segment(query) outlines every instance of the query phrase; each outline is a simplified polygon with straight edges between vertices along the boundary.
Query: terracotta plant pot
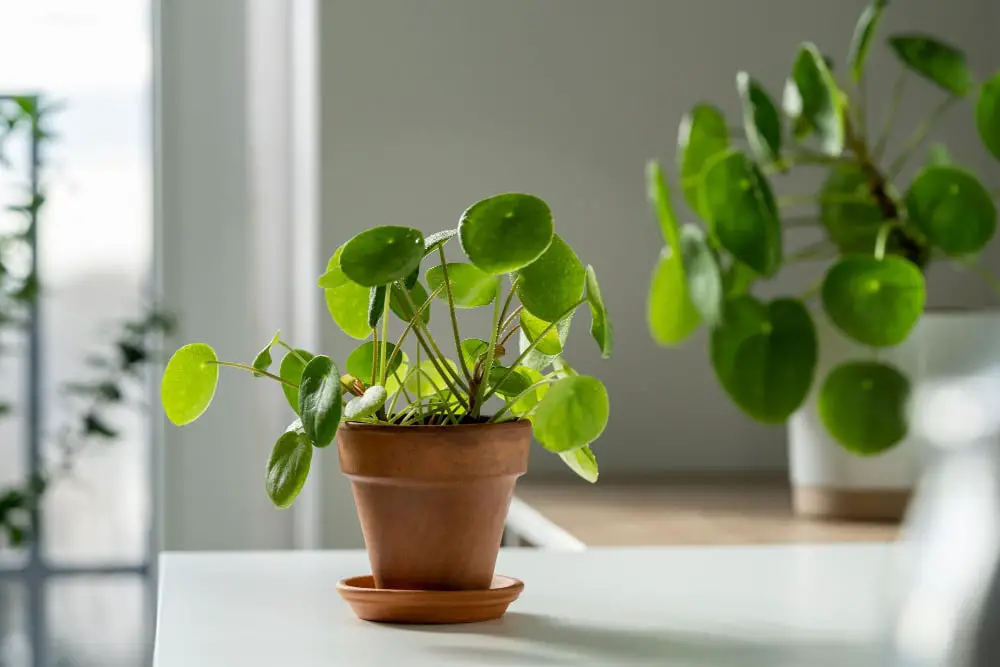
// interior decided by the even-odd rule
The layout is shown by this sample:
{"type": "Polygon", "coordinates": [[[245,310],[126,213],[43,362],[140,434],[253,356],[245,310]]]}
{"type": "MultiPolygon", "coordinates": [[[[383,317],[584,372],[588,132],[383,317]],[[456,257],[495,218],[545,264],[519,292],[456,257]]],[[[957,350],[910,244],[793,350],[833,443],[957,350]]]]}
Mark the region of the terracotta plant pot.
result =
{"type": "Polygon", "coordinates": [[[341,470],[350,480],[377,588],[415,590],[477,590],[490,588],[506,518],[517,478],[526,472],[531,436],[529,421],[492,424],[405,427],[344,423],[337,434],[341,470]]]}

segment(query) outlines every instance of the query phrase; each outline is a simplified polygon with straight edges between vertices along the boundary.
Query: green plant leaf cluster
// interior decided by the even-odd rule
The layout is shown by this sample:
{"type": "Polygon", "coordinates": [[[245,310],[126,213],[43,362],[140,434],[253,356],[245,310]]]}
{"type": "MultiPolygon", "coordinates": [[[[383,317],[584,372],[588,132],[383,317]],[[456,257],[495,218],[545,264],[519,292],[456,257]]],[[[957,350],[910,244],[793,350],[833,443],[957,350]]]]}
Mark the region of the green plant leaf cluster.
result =
{"type": "Polygon", "coordinates": [[[713,102],[698,101],[681,121],[677,144],[678,186],[695,219],[687,219],[674,208],[664,170],[653,160],[647,168],[647,193],[665,244],[653,269],[646,314],[652,339],[665,347],[684,343],[703,323],[708,330],[710,357],[717,379],[734,403],[754,419],[768,423],[783,423],[815,392],[822,421],[834,439],[856,454],[879,454],[900,442],[906,434],[905,404],[910,384],[897,368],[861,356],[836,366],[824,377],[815,377],[819,353],[815,321],[828,321],[844,336],[872,350],[903,344],[925,312],[925,269],[937,258],[970,266],[997,234],[997,182],[990,184],[954,160],[941,142],[932,145],[908,182],[900,178],[946,112],[963,101],[987,153],[1000,162],[1000,72],[979,84],[962,49],[924,33],[890,34],[883,43],[899,64],[901,78],[919,78],[937,91],[941,101],[892,155],[886,157],[905,90],[899,83],[876,123],[866,99],[866,70],[894,4],[875,0],[862,11],[850,39],[846,64],[842,71],[811,42],[802,42],[791,60],[779,105],[750,71],[737,72],[734,91],[742,112],[732,123],[713,102]],[[752,293],[788,266],[806,260],[819,269],[817,285],[777,299],[761,300],[752,293]],[[805,168],[820,176],[817,189],[804,195],[776,192],[782,175],[805,168]],[[823,237],[809,246],[801,242],[803,228],[823,237]]]}
{"type": "MultiPolygon", "coordinates": [[[[590,311],[590,333],[602,358],[612,355],[613,327],[594,267],[584,264],[563,237],[555,234],[552,211],[542,199],[528,194],[510,193],[492,196],[470,206],[458,219],[457,227],[425,237],[418,229],[396,226],[375,227],[360,233],[335,250],[318,282],[334,323],[349,336],[363,341],[338,365],[331,357],[294,347],[277,333],[249,364],[221,361],[209,345],[194,342],[175,351],[163,375],[162,400],[167,417],[178,426],[190,423],[206,411],[216,391],[220,367],[234,368],[279,383],[297,419],[276,441],[266,470],[265,489],[275,506],[288,507],[302,489],[311,467],[313,449],[331,445],[343,420],[386,425],[444,425],[493,422],[515,419],[531,420],[535,437],[585,480],[597,481],[597,462],[590,445],[602,434],[610,417],[607,391],[598,379],[574,372],[562,357],[572,317],[581,306],[590,311]],[[478,307],[492,311],[492,324],[482,338],[461,338],[459,314],[478,307]],[[428,326],[433,306],[449,322],[454,341],[436,340],[428,326]],[[454,237],[468,261],[447,261],[445,252],[454,237]],[[274,371],[274,353],[285,350],[274,371]]],[[[703,236],[685,230],[691,266],[701,273],[707,256],[714,257],[703,236]]],[[[699,304],[711,313],[711,299],[720,300],[719,274],[695,286],[699,304]]]]}

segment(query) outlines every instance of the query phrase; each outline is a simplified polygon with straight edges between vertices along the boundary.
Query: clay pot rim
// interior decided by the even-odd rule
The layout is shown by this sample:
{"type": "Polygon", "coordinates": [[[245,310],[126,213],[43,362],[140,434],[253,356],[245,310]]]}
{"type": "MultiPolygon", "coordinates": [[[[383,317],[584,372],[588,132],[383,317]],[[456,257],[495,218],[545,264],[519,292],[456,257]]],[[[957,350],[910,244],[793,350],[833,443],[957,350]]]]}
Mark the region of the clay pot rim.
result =
{"type": "Polygon", "coordinates": [[[374,424],[359,422],[345,421],[338,428],[354,431],[376,431],[390,433],[411,433],[415,430],[430,431],[436,430],[453,432],[458,431],[477,431],[481,429],[500,430],[517,430],[531,427],[531,421],[519,419],[517,420],[494,423],[462,424],[436,425],[415,424],[402,426],[401,425],[374,424]]]}

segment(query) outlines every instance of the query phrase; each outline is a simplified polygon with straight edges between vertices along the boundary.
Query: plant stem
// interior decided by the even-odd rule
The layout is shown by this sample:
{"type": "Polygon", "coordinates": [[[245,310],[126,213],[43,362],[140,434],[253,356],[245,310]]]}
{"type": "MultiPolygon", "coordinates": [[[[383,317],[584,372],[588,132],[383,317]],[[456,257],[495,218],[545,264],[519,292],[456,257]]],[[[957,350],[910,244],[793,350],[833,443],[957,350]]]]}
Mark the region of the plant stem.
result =
{"type": "MultiPolygon", "coordinates": [[[[501,331],[506,328],[506,324],[507,314],[517,287],[520,277],[516,276],[513,280],[502,310],[500,316],[500,321],[506,323],[501,327],[501,331]]],[[[517,312],[519,312],[522,306],[518,306],[517,312]]]]}
{"type": "Polygon", "coordinates": [[[822,287],[823,279],[817,281],[801,294],[800,301],[807,302],[819,295],[822,287]]]}
{"type": "Polygon", "coordinates": [[[499,328],[500,331],[504,331],[511,326],[515,318],[517,318],[522,311],[524,306],[518,305],[502,323],[499,328]]]}
{"type": "Polygon", "coordinates": [[[1000,280],[987,269],[979,264],[971,266],[972,271],[987,283],[988,286],[998,295],[1000,295],[1000,280]]]}
{"type": "Polygon", "coordinates": [[[880,227],[877,234],[874,252],[874,256],[878,261],[884,258],[889,237],[893,229],[899,226],[897,221],[893,220],[885,223],[880,227]]]}
{"type": "Polygon", "coordinates": [[[380,370],[379,377],[381,381],[383,388],[387,380],[387,370],[388,368],[386,356],[387,348],[387,338],[388,322],[390,311],[391,296],[389,292],[391,291],[391,286],[386,289],[386,292],[383,308],[381,349],[379,356],[382,365],[380,370]]]}
{"type": "Polygon", "coordinates": [[[915,152],[935,125],[960,97],[950,96],[937,107],[932,112],[907,141],[898,157],[892,162],[887,170],[889,180],[895,178],[915,152]]]}
{"type": "Polygon", "coordinates": [[[498,330],[500,315],[500,306],[499,299],[494,299],[494,307],[491,328],[491,336],[488,350],[483,372],[483,380],[480,385],[476,387],[475,398],[470,398],[474,403],[470,417],[477,418],[480,416],[482,404],[487,400],[488,396],[480,399],[487,385],[495,356],[495,350],[498,337],[498,330]]]}
{"type": "Polygon", "coordinates": [[[308,362],[300,355],[297,350],[292,347],[286,342],[280,339],[279,338],[278,344],[283,347],[299,361],[304,365],[308,362]]]}
{"type": "Polygon", "coordinates": [[[489,399],[495,392],[495,387],[503,385],[507,378],[532,350],[533,351],[539,342],[544,339],[545,335],[552,330],[561,322],[572,315],[577,308],[587,302],[586,298],[583,298],[565,311],[553,322],[548,325],[545,329],[541,331],[534,341],[530,341],[528,346],[510,366],[507,372],[483,398],[483,402],[489,399]]]}
{"type": "MultiPolygon", "coordinates": [[[[450,380],[449,375],[454,381],[455,385],[462,388],[465,393],[469,391],[455,370],[446,364],[448,372],[441,368],[438,362],[438,358],[444,360],[446,358],[435,343],[428,329],[421,318],[415,316],[413,320],[416,324],[413,329],[419,343],[424,346],[431,362],[449,385],[454,393],[459,393],[450,380]],[[427,339],[423,338],[426,332],[427,339]]],[[[401,290],[412,312],[416,312],[417,308],[407,290],[401,290]]]]}
{"type": "Polygon", "coordinates": [[[298,388],[298,385],[292,382],[266,371],[260,370],[244,364],[234,362],[220,361],[208,361],[212,364],[240,369],[264,376],[294,388],[298,388]]]}
{"type": "Polygon", "coordinates": [[[467,384],[471,387],[472,381],[472,377],[465,361],[465,355],[462,355],[461,340],[457,318],[452,290],[448,273],[446,258],[443,249],[443,244],[438,249],[441,262],[444,283],[446,290],[450,316],[458,358],[458,362],[465,377],[467,384]]]}
{"type": "Polygon", "coordinates": [[[867,141],[867,89],[866,76],[862,73],[857,86],[858,97],[857,110],[857,120],[859,131],[859,138],[863,141],[867,141]]]}
{"type": "Polygon", "coordinates": [[[884,220],[895,220],[899,218],[898,208],[895,201],[889,193],[889,180],[882,173],[872,158],[864,141],[858,138],[849,119],[845,119],[845,141],[855,154],[859,165],[868,182],[869,191],[874,202],[879,208],[884,220]]]}
{"type": "Polygon", "coordinates": [[[517,324],[506,333],[499,343],[500,346],[504,346],[513,334],[517,332],[520,328],[520,324],[517,324]]]}
{"type": "Polygon", "coordinates": [[[432,292],[416,312],[414,316],[408,323],[406,327],[395,344],[395,348],[387,363],[387,367],[391,367],[391,365],[397,355],[402,353],[401,346],[409,332],[413,329],[416,319],[422,317],[423,312],[443,289],[443,284],[432,292]]]}
{"type": "Polygon", "coordinates": [[[547,376],[541,380],[533,384],[513,398],[508,400],[503,408],[494,415],[489,421],[489,423],[494,423],[500,419],[505,413],[509,411],[512,406],[538,388],[544,385],[557,381],[562,378],[547,376]]]}
{"type": "Polygon", "coordinates": [[[882,127],[879,133],[879,137],[874,149],[873,154],[875,160],[881,160],[890,137],[892,128],[901,105],[906,77],[906,70],[901,68],[893,87],[889,109],[883,121],[882,127]]]}
{"type": "Polygon", "coordinates": [[[449,389],[455,396],[458,401],[462,403],[463,407],[467,407],[469,405],[462,396],[459,388],[453,381],[453,379],[460,384],[460,380],[454,370],[446,363],[442,365],[435,356],[434,352],[423,337],[420,328],[413,328],[414,333],[417,337],[419,344],[423,346],[429,360],[435,368],[449,389]],[[448,372],[444,371],[447,367],[448,372]]]}

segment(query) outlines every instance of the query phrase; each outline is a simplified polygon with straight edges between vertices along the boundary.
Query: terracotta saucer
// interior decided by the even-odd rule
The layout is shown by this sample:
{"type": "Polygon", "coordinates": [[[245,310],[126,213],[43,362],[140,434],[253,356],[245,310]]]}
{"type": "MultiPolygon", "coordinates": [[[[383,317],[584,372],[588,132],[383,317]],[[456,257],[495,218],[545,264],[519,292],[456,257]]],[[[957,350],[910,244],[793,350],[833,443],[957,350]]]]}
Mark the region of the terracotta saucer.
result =
{"type": "Polygon", "coordinates": [[[338,592],[348,603],[359,618],[368,621],[415,624],[450,624],[480,622],[500,618],[506,612],[507,608],[520,594],[525,585],[519,579],[495,574],[490,588],[481,590],[437,591],[376,589],[372,575],[344,578],[336,584],[338,592]]]}

